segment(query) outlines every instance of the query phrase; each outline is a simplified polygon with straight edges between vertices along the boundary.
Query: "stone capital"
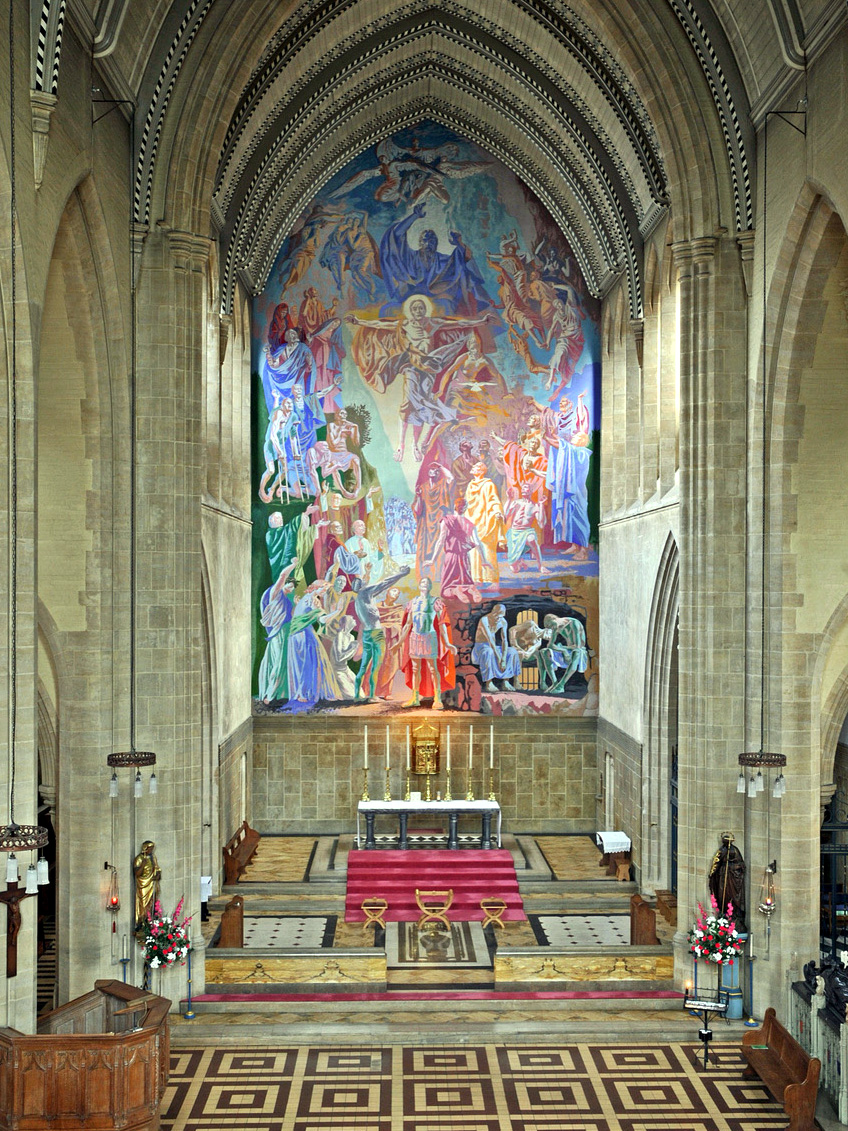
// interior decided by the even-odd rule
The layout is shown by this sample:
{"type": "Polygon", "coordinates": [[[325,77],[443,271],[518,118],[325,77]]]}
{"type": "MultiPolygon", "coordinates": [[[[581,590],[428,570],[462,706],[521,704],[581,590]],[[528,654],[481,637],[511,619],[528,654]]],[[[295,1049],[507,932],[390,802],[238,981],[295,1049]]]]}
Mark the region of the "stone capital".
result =
{"type": "Polygon", "coordinates": [[[676,241],[672,243],[672,253],[679,277],[692,274],[693,268],[706,265],[711,265],[715,258],[718,239],[714,236],[705,236],[682,241],[676,241]]]}
{"type": "Polygon", "coordinates": [[[189,232],[177,230],[168,230],[167,237],[172,257],[177,270],[195,271],[199,272],[205,270],[213,245],[212,241],[208,238],[189,232]]]}
{"type": "Polygon", "coordinates": [[[48,138],[52,114],[58,100],[56,95],[40,90],[30,90],[32,135],[34,171],[34,184],[36,189],[41,186],[48,147],[48,138]]]}

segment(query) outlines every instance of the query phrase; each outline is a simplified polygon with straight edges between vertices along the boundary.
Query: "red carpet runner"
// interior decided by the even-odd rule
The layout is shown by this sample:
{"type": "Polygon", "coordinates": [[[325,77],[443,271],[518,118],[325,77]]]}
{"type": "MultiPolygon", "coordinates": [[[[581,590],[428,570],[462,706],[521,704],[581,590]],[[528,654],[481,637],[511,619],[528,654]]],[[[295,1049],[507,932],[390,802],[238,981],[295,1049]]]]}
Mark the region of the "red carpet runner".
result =
{"type": "Polygon", "coordinates": [[[362,923],[366,917],[361,908],[362,901],[368,898],[383,898],[388,902],[386,921],[416,921],[421,915],[415,896],[415,889],[453,889],[455,895],[447,918],[456,922],[483,920],[480,899],[495,897],[503,899],[507,905],[503,920],[524,920],[525,916],[512,856],[507,850],[363,850],[350,851],[348,861],[345,921],[362,923]]]}

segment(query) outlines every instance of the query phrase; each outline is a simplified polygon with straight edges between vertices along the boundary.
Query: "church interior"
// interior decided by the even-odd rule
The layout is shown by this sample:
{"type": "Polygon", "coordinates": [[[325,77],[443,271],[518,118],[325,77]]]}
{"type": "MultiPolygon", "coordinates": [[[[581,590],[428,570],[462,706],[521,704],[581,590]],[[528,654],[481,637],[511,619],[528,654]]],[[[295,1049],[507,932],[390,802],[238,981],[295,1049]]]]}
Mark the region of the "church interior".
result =
{"type": "Polygon", "coordinates": [[[842,0],[406,0],[398,7],[379,0],[9,0],[0,6],[0,294],[3,341],[0,692],[0,865],[7,864],[0,942],[7,955],[0,1013],[0,1127],[416,1131],[734,1129],[784,1126],[783,1095],[771,1091],[747,1029],[773,1009],[805,1071],[821,1061],[819,1125],[848,1124],[848,1090],[841,1078],[848,983],[848,445],[848,237],[848,5],[842,0]],[[133,1044],[141,1106],[119,1116],[116,1049],[133,1044]],[[721,961],[697,954],[714,916],[730,921],[721,961]],[[90,1044],[55,1052],[65,1101],[40,1076],[62,1040],[90,1044]],[[743,1054],[762,1078],[742,1085],[743,1054]]]}

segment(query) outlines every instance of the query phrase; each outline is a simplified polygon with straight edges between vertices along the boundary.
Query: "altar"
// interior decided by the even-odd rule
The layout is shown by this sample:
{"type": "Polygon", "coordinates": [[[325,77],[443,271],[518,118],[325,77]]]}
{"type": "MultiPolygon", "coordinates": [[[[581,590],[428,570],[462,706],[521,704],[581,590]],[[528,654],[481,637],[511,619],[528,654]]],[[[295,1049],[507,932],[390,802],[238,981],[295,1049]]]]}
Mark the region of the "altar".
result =
{"type": "Polygon", "coordinates": [[[375,817],[385,814],[397,816],[399,824],[398,849],[409,848],[407,829],[409,816],[415,814],[446,815],[448,821],[447,848],[458,849],[458,820],[461,815],[478,815],[481,820],[481,831],[480,848],[489,849],[493,848],[492,833],[492,816],[496,818],[495,840],[497,849],[501,847],[501,808],[497,802],[488,800],[414,801],[393,800],[389,801],[368,800],[358,802],[356,840],[357,848],[361,848],[361,820],[364,815],[366,828],[364,847],[371,850],[377,847],[375,836],[375,817]]]}

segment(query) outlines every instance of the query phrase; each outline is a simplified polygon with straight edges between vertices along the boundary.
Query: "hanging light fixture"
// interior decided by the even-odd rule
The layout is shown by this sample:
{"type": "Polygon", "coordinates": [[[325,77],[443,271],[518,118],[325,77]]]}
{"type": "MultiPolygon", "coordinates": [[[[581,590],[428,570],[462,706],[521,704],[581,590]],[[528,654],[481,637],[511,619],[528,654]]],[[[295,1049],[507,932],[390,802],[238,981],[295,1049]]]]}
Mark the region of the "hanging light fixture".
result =
{"type": "Polygon", "coordinates": [[[758,911],[769,919],[776,909],[776,897],[774,881],[774,876],[777,870],[776,859],[765,868],[761,887],[760,900],[758,906],[758,911]]]}
{"type": "Polygon", "coordinates": [[[47,829],[36,825],[18,824],[15,819],[17,688],[17,525],[18,500],[17,477],[17,406],[16,333],[17,275],[16,234],[16,146],[15,141],[16,101],[14,53],[14,1],[10,0],[9,11],[10,26],[9,49],[10,79],[10,240],[11,293],[9,395],[9,617],[9,696],[8,707],[10,766],[9,823],[0,827],[0,851],[10,853],[7,863],[7,883],[18,883],[16,852],[37,850],[47,844],[48,836],[47,829]]]}
{"type": "MultiPolygon", "coordinates": [[[[136,418],[136,336],[137,316],[134,266],[132,178],[130,174],[129,193],[128,239],[130,299],[130,345],[129,390],[130,446],[129,469],[130,473],[129,496],[130,624],[129,643],[129,750],[110,753],[105,761],[113,771],[109,783],[109,794],[113,799],[118,796],[119,788],[116,770],[120,768],[136,768],[133,791],[135,799],[142,796],[140,768],[156,764],[156,753],[136,750],[136,702],[136,491],[137,487],[136,460],[137,433],[136,418]]],[[[110,109],[94,119],[95,123],[121,105],[130,106],[130,161],[135,155],[135,104],[130,101],[96,97],[95,102],[109,104],[110,109]]],[[[151,786],[150,793],[157,793],[156,786],[151,786]]],[[[92,92],[99,95],[99,89],[92,92]]]]}

